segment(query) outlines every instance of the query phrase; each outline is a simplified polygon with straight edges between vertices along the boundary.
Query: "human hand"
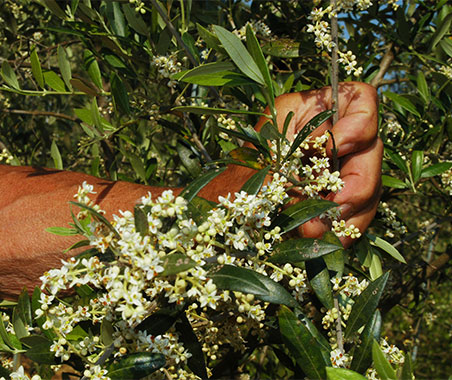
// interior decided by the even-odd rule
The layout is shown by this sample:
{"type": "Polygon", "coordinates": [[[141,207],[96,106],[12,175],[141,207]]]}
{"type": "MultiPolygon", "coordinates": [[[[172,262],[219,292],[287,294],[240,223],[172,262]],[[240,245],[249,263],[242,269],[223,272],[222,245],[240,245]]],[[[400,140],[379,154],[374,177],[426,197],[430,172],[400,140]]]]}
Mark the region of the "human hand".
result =
{"type": "MultiPolygon", "coordinates": [[[[345,219],[347,225],[354,224],[362,233],[367,228],[375,215],[381,193],[381,166],[383,150],[382,141],[377,137],[378,121],[378,97],[374,87],[360,82],[346,82],[339,85],[339,121],[333,126],[330,118],[312,133],[313,136],[319,136],[329,129],[333,134],[341,165],[340,172],[345,185],[341,192],[328,194],[325,198],[339,204],[342,219],[345,219]]],[[[331,101],[332,96],[330,86],[317,90],[307,91],[282,95],[276,99],[278,125],[282,126],[287,115],[290,111],[294,112],[287,134],[287,139],[292,140],[311,118],[321,112],[332,108],[331,101]]],[[[316,217],[300,227],[300,233],[305,237],[321,237],[326,231],[330,230],[330,225],[316,217]]],[[[347,236],[340,238],[345,247],[351,246],[353,240],[347,236]]],[[[293,191],[291,196],[299,200],[304,198],[300,192],[293,191]]],[[[327,147],[327,152],[331,158],[332,142],[330,138],[327,147]]],[[[258,130],[267,120],[263,117],[256,126],[258,130]]]]}

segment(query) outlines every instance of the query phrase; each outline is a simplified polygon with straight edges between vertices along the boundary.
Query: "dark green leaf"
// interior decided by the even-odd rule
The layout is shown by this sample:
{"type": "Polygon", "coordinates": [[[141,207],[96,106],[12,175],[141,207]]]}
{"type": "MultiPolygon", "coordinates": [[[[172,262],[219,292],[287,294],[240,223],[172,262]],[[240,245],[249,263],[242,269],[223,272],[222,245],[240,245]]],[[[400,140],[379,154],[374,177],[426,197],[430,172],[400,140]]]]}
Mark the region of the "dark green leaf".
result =
{"type": "Polygon", "coordinates": [[[72,91],[72,86],[70,81],[72,76],[71,71],[70,63],[66,52],[64,48],[60,45],[58,45],[57,53],[60,72],[64,81],[64,82],[69,90],[72,91]]]}
{"type": "Polygon", "coordinates": [[[364,374],[367,369],[372,363],[372,347],[374,339],[379,341],[381,332],[382,322],[380,311],[376,310],[372,318],[366,325],[363,331],[360,336],[361,343],[355,349],[350,367],[353,370],[364,374]]]}
{"type": "Polygon", "coordinates": [[[128,355],[120,359],[118,363],[114,363],[107,368],[108,372],[108,377],[113,380],[118,379],[118,380],[129,379],[139,379],[149,375],[165,365],[166,360],[164,355],[156,353],[143,352],[128,355]]]}
{"type": "Polygon", "coordinates": [[[137,32],[143,35],[147,35],[148,33],[148,29],[146,24],[140,14],[136,12],[131,8],[130,4],[126,3],[122,3],[122,9],[126,18],[127,21],[131,28],[132,28],[137,32]]]}
{"type": "Polygon", "coordinates": [[[189,217],[190,217],[199,225],[203,223],[207,217],[209,212],[216,204],[205,199],[200,197],[194,197],[188,204],[187,209],[187,213],[189,217]]]}
{"type": "Polygon", "coordinates": [[[322,354],[321,349],[315,338],[304,325],[295,315],[291,310],[282,305],[279,312],[279,324],[281,335],[285,345],[307,377],[311,379],[326,379],[325,367],[331,365],[325,359],[322,354]]]}
{"type": "Polygon", "coordinates": [[[328,380],[366,380],[366,377],[365,377],[358,373],[348,369],[342,368],[325,367],[326,371],[327,377],[328,380]]]}
{"type": "Polygon", "coordinates": [[[186,271],[198,265],[197,263],[184,254],[180,253],[173,253],[175,254],[170,254],[164,257],[162,265],[164,267],[164,271],[158,274],[160,276],[170,276],[182,272],[186,271]]]}
{"type": "Polygon", "coordinates": [[[270,169],[270,166],[260,170],[251,177],[242,187],[240,191],[244,191],[250,195],[254,195],[258,193],[261,188],[270,169]]]}
{"type": "Polygon", "coordinates": [[[198,177],[202,169],[200,160],[198,156],[194,154],[194,151],[188,147],[187,147],[182,143],[179,142],[176,147],[177,152],[182,163],[188,171],[193,177],[198,177]]]}
{"type": "Polygon", "coordinates": [[[420,118],[421,117],[419,113],[413,103],[407,98],[402,95],[397,94],[389,91],[385,91],[383,94],[393,102],[397,104],[404,109],[416,116],[420,118]]]}
{"type": "Polygon", "coordinates": [[[43,75],[45,83],[52,89],[58,92],[65,92],[66,90],[64,82],[55,72],[51,71],[44,71],[43,75]]]}
{"type": "Polygon", "coordinates": [[[31,67],[33,75],[38,85],[42,88],[44,87],[44,81],[40,62],[35,48],[33,46],[30,57],[31,63],[31,67]]]}
{"type": "Polygon", "coordinates": [[[189,203],[198,193],[198,192],[212,180],[220,174],[226,170],[226,166],[222,168],[214,169],[209,171],[195,180],[190,183],[179,195],[180,196],[185,198],[189,203]]]}
{"type": "Polygon", "coordinates": [[[112,323],[105,318],[102,320],[101,327],[101,342],[107,347],[114,343],[113,335],[115,330],[114,329],[112,323]]]}
{"type": "Polygon", "coordinates": [[[392,162],[401,170],[405,173],[407,174],[408,172],[408,170],[406,162],[397,152],[394,152],[389,149],[385,149],[385,153],[389,156],[392,162]]]}
{"type": "Polygon", "coordinates": [[[171,79],[181,80],[185,80],[191,77],[203,76],[208,77],[212,74],[225,72],[229,72],[236,67],[230,62],[225,62],[219,61],[217,62],[208,63],[197,66],[193,69],[182,71],[173,75],[171,79]]]}
{"type": "Polygon", "coordinates": [[[294,41],[289,39],[279,38],[267,43],[263,45],[262,49],[264,53],[273,56],[283,58],[297,58],[302,56],[302,49],[299,42],[294,41]]]}
{"type": "Polygon", "coordinates": [[[174,309],[163,308],[158,310],[138,325],[137,330],[146,330],[150,334],[155,336],[163,334],[169,330],[174,324],[177,320],[184,312],[182,307],[174,309]]]}
{"type": "Polygon", "coordinates": [[[213,28],[217,36],[230,57],[237,66],[245,75],[262,85],[264,85],[265,81],[256,63],[243,44],[237,36],[218,25],[214,25],[213,28]]]}
{"type": "Polygon", "coordinates": [[[297,135],[294,140],[292,144],[289,152],[286,158],[290,157],[301,144],[308,136],[311,132],[322,124],[326,121],[333,115],[334,111],[328,110],[320,113],[313,117],[302,129],[297,135]]]}
{"type": "Polygon", "coordinates": [[[208,48],[213,49],[217,51],[222,53],[227,54],[225,50],[220,46],[221,43],[217,36],[199,24],[198,23],[196,24],[198,32],[201,37],[206,43],[208,48]]]}
{"type": "Polygon", "coordinates": [[[27,324],[25,320],[23,314],[22,316],[17,306],[13,311],[13,316],[12,320],[14,331],[15,336],[20,340],[20,339],[29,335],[29,333],[26,327],[27,324]]]}
{"type": "Polygon", "coordinates": [[[294,112],[292,111],[290,111],[287,115],[284,122],[282,135],[283,135],[284,138],[286,138],[287,132],[291,121],[294,115],[294,112]]]}
{"type": "Polygon", "coordinates": [[[328,309],[332,309],[334,307],[332,291],[329,273],[325,263],[322,257],[317,257],[317,258],[306,261],[305,265],[308,278],[311,286],[320,302],[328,309]]]}
{"type": "Polygon", "coordinates": [[[199,53],[195,45],[195,41],[191,34],[187,32],[186,32],[182,34],[182,39],[186,46],[188,50],[194,58],[198,65],[200,61],[199,57],[199,53]]]}
{"type": "Polygon", "coordinates": [[[69,203],[88,211],[95,218],[99,221],[106,225],[115,235],[115,236],[119,238],[120,237],[117,231],[116,230],[107,219],[92,208],[84,204],[72,201],[69,202],[69,203]]]}
{"type": "Polygon", "coordinates": [[[421,173],[423,165],[424,159],[424,155],[423,151],[418,150],[414,150],[412,153],[411,160],[411,167],[413,179],[414,183],[415,183],[419,180],[421,173]]]}
{"type": "Polygon", "coordinates": [[[103,88],[101,75],[98,63],[97,62],[95,55],[89,50],[85,50],[84,53],[84,62],[85,68],[94,84],[100,89],[102,89],[103,88]]]}
{"type": "Polygon", "coordinates": [[[386,380],[396,380],[397,378],[396,373],[383,352],[380,347],[380,346],[376,340],[373,340],[372,349],[372,355],[374,366],[380,378],[386,380]]]}
{"type": "Polygon", "coordinates": [[[385,175],[382,175],[382,182],[383,186],[391,187],[392,188],[403,189],[408,187],[408,185],[400,179],[385,175]]]}
{"type": "MultiPolygon", "coordinates": [[[[261,154],[255,149],[247,147],[239,147],[230,152],[229,151],[229,156],[238,161],[244,162],[255,169],[262,169],[263,166],[260,160],[261,154]]],[[[259,145],[259,143],[256,144],[259,145]]]]}
{"type": "Polygon", "coordinates": [[[18,299],[17,309],[20,315],[23,320],[27,325],[32,326],[32,314],[30,298],[28,292],[29,291],[25,288],[24,288],[20,295],[18,299]]]}
{"type": "Polygon", "coordinates": [[[273,107],[274,105],[274,93],[273,84],[268,66],[260,46],[251,26],[247,24],[246,31],[246,42],[248,50],[258,67],[260,71],[265,82],[266,88],[269,94],[270,105],[273,107]]]}
{"type": "Polygon", "coordinates": [[[410,352],[405,353],[405,360],[404,364],[402,368],[402,372],[400,378],[400,380],[413,380],[414,377],[413,372],[413,368],[411,356],[410,352]]]}
{"type": "Polygon", "coordinates": [[[134,208],[134,218],[135,228],[138,233],[142,236],[146,236],[147,235],[149,226],[146,212],[144,211],[142,207],[136,206],[134,208]]]}
{"type": "Polygon", "coordinates": [[[62,19],[66,19],[66,15],[64,11],[61,9],[56,0],[43,0],[43,2],[48,9],[57,16],[62,19]]]}
{"type": "Polygon", "coordinates": [[[421,178],[427,178],[435,176],[441,174],[446,171],[452,167],[452,162],[440,162],[442,163],[437,163],[423,169],[421,173],[421,178]]]}
{"type": "Polygon", "coordinates": [[[285,210],[277,216],[273,223],[274,226],[279,226],[283,233],[287,232],[316,217],[331,208],[337,206],[336,203],[324,200],[313,199],[309,199],[304,201],[299,202],[285,210]]]}
{"type": "Polygon", "coordinates": [[[120,3],[115,1],[110,1],[105,3],[106,7],[106,13],[112,29],[117,36],[124,37],[126,36],[126,27],[124,17],[120,7],[120,3]]]}
{"type": "Polygon", "coordinates": [[[1,70],[1,74],[5,82],[11,87],[19,90],[20,88],[16,75],[9,64],[8,64],[7,60],[4,60],[2,64],[1,70]]]}
{"type": "Polygon", "coordinates": [[[50,351],[50,347],[53,343],[51,341],[47,341],[33,346],[25,352],[25,356],[26,356],[33,361],[42,364],[48,364],[52,365],[57,364],[55,360],[55,353],[50,351]]]}
{"type": "Polygon", "coordinates": [[[47,338],[41,335],[28,335],[30,336],[26,336],[20,339],[22,343],[29,347],[31,347],[35,346],[39,344],[42,344],[50,342],[51,341],[47,338]]]}
{"type": "Polygon", "coordinates": [[[338,246],[339,248],[336,250],[323,256],[325,262],[329,271],[337,272],[335,276],[342,277],[344,270],[345,263],[344,260],[344,250],[341,242],[339,238],[331,231],[327,231],[323,236],[322,241],[338,246]]]}
{"type": "Polygon", "coordinates": [[[431,39],[430,46],[430,50],[433,50],[434,48],[441,40],[447,33],[450,33],[450,26],[452,22],[452,12],[445,17],[437,27],[437,28],[431,39]]]}
{"type": "Polygon", "coordinates": [[[426,104],[430,101],[430,95],[429,88],[426,81],[424,73],[421,71],[419,71],[417,77],[417,88],[423,99],[426,104]]]}
{"type": "Polygon", "coordinates": [[[313,259],[330,253],[342,249],[342,245],[331,243],[321,240],[309,238],[302,238],[300,239],[290,239],[274,245],[273,254],[269,257],[268,261],[273,263],[280,264],[290,263],[292,264],[313,259]]]}
{"type": "Polygon", "coordinates": [[[375,311],[389,276],[389,271],[376,280],[370,283],[367,287],[356,299],[347,322],[347,326],[345,332],[345,338],[347,339],[371,319],[375,311]]]}
{"type": "Polygon", "coordinates": [[[452,57],[452,41],[449,39],[442,39],[439,43],[439,44],[444,52],[450,57],[452,57]]]}
{"type": "Polygon", "coordinates": [[[76,325],[74,329],[69,333],[65,337],[69,340],[74,340],[74,341],[86,339],[84,338],[89,337],[89,333],[84,330],[80,325],[76,325]]]}
{"type": "Polygon", "coordinates": [[[225,290],[239,291],[246,294],[254,294],[257,298],[267,302],[286,305],[290,307],[296,307],[298,304],[292,296],[279,284],[268,277],[249,269],[247,269],[230,265],[224,265],[220,270],[210,276],[218,288],[225,290]]]}
{"type": "Polygon", "coordinates": [[[331,348],[330,344],[323,334],[317,329],[312,320],[301,312],[301,309],[297,308],[294,311],[298,319],[299,319],[309,332],[316,340],[320,347],[322,355],[327,363],[331,362],[330,361],[330,354],[331,348]]]}
{"type": "Polygon", "coordinates": [[[192,355],[187,362],[188,366],[193,373],[203,379],[208,378],[204,356],[201,345],[198,340],[197,336],[196,336],[190,323],[185,314],[180,315],[180,321],[176,325],[176,330],[180,333],[179,338],[183,345],[192,355]]]}
{"type": "Polygon", "coordinates": [[[268,140],[279,140],[282,136],[279,132],[277,128],[274,126],[272,122],[267,122],[261,127],[260,132],[261,136],[268,140]]]}
{"type": "Polygon", "coordinates": [[[111,79],[111,85],[113,98],[115,106],[118,110],[125,114],[129,114],[130,112],[129,101],[129,97],[125,87],[122,81],[119,76],[113,73],[111,79]]]}

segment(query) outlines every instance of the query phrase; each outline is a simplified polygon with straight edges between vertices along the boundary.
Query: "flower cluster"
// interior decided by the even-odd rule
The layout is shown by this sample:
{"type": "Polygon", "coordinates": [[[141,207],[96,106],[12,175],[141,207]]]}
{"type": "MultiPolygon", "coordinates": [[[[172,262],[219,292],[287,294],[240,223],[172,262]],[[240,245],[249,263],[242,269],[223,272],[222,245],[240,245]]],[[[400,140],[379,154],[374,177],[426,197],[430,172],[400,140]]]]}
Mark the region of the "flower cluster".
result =
{"type": "Polygon", "coordinates": [[[245,40],[246,38],[246,29],[248,25],[251,26],[251,27],[255,34],[260,35],[260,36],[270,38],[272,33],[270,29],[263,21],[259,20],[256,21],[248,22],[243,26],[243,27],[238,30],[234,30],[234,32],[233,33],[237,35],[240,39],[245,40]]]}
{"type": "MultiPolygon", "coordinates": [[[[42,290],[36,315],[45,319],[42,328],[51,332],[54,337],[50,349],[62,363],[77,355],[84,358],[88,365],[84,375],[93,379],[108,379],[108,371],[97,363],[107,346],[104,336],[91,332],[84,335],[82,326],[88,322],[95,326],[109,326],[110,339],[117,350],[114,356],[116,360],[127,353],[148,352],[163,354],[166,359],[165,373],[175,378],[189,378],[195,376],[185,367],[191,354],[179,339],[179,333],[173,326],[162,334],[152,334],[146,326],[147,319],[169,307],[186,307],[185,313],[201,343],[203,351],[212,362],[223,356],[230,345],[242,349],[249,333],[265,335],[264,324],[268,303],[251,294],[219,288],[212,277],[218,268],[228,265],[251,270],[289,288],[296,299],[302,301],[310,289],[306,272],[303,267],[287,263],[281,267],[267,260],[273,249],[283,238],[281,228],[272,224],[273,215],[288,201],[287,184],[295,178],[304,194],[319,198],[324,191],[338,192],[344,185],[337,172],[331,172],[326,150],[327,135],[314,138],[308,138],[293,153],[287,143],[273,144],[271,150],[273,164],[285,157],[282,164],[255,195],[243,191],[219,197],[219,203],[208,211],[202,219],[195,218],[186,200],[167,189],[154,199],[150,193],[142,197],[134,212],[120,211],[109,224],[102,216],[103,212],[89,197],[95,193],[93,186],[83,182],[75,196],[82,209],[77,215],[75,224],[94,250],[63,262],[63,267],[46,272],[42,277],[42,290]],[[70,305],[61,300],[60,294],[74,288],[86,295],[70,305]],[[227,322],[210,321],[212,311],[227,316],[227,322]],[[306,150],[318,152],[302,161],[306,150]],[[75,328],[78,339],[73,338],[75,328]]],[[[345,297],[357,296],[367,284],[350,275],[345,277],[341,290],[345,297]]],[[[356,238],[360,234],[353,226],[345,227],[345,222],[334,218],[340,227],[332,227],[335,232],[356,238]]],[[[345,306],[344,315],[350,310],[345,306]]]]}
{"type": "Polygon", "coordinates": [[[446,76],[449,80],[452,79],[452,67],[449,65],[443,65],[439,67],[438,72],[446,76]]]}
{"type": "Polygon", "coordinates": [[[178,82],[170,79],[171,76],[181,71],[182,67],[181,62],[178,62],[175,55],[171,55],[169,56],[155,56],[152,61],[151,64],[157,68],[158,72],[161,77],[169,79],[168,84],[167,82],[168,87],[174,87],[178,82]]]}
{"type": "MultiPolygon", "coordinates": [[[[330,5],[324,9],[322,8],[314,8],[311,12],[309,18],[312,23],[308,25],[307,32],[314,34],[316,46],[320,49],[325,49],[330,53],[334,45],[331,34],[331,30],[329,22],[324,20],[335,14],[342,12],[351,12],[355,6],[358,11],[363,11],[367,9],[372,5],[372,1],[368,0],[338,0],[335,9],[330,5]]],[[[356,77],[358,77],[362,74],[363,68],[357,65],[356,57],[352,51],[344,52],[338,49],[338,61],[342,64],[348,75],[352,74],[356,77]]],[[[394,0],[387,0],[387,4],[393,7],[393,9],[397,9],[398,6],[394,0]]]]}
{"type": "Polygon", "coordinates": [[[9,153],[7,149],[3,149],[0,153],[0,161],[5,161],[6,165],[7,164],[11,163],[14,159],[14,157],[9,153]]]}
{"type": "Polygon", "coordinates": [[[143,1],[139,0],[129,0],[129,3],[133,6],[134,6],[135,11],[141,13],[141,14],[145,14],[146,13],[146,9],[144,8],[145,4],[143,1]]]}
{"type": "Polygon", "coordinates": [[[452,197],[452,168],[446,171],[441,174],[441,181],[443,185],[444,190],[447,191],[452,197]]]}
{"type": "Polygon", "coordinates": [[[398,220],[396,214],[389,206],[386,202],[381,202],[378,207],[378,211],[382,216],[381,220],[382,220],[384,224],[388,227],[385,232],[385,236],[392,238],[395,236],[394,232],[402,235],[407,233],[407,229],[405,225],[404,225],[398,220]]]}

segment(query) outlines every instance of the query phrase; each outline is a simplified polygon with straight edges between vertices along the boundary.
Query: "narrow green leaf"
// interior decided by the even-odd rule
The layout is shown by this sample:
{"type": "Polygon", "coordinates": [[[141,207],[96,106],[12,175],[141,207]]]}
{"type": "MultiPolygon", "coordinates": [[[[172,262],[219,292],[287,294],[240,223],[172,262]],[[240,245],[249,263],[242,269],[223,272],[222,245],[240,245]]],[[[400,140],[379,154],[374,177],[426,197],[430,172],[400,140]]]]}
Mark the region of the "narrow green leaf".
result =
{"type": "Polygon", "coordinates": [[[366,233],[366,235],[372,243],[383,250],[397,260],[405,264],[406,264],[406,260],[404,258],[398,251],[398,250],[389,243],[383,239],[377,236],[371,235],[373,234],[366,233]]]}
{"type": "Polygon", "coordinates": [[[164,271],[158,274],[161,276],[169,276],[174,275],[178,273],[186,271],[198,265],[197,263],[184,254],[180,253],[174,253],[164,257],[162,265],[164,267],[164,271]]]}
{"type": "Polygon", "coordinates": [[[118,363],[114,363],[107,368],[108,372],[108,377],[113,380],[118,379],[118,380],[127,379],[139,379],[149,375],[165,365],[166,360],[164,355],[157,353],[142,352],[128,355],[120,359],[118,363]]]}
{"type": "Polygon", "coordinates": [[[325,367],[331,364],[326,362],[321,352],[321,349],[315,338],[291,310],[282,305],[278,314],[280,331],[284,343],[287,348],[307,377],[311,379],[326,379],[325,367]]]}
{"type": "Polygon", "coordinates": [[[286,305],[290,307],[296,307],[298,304],[296,300],[288,293],[286,289],[279,284],[268,277],[249,269],[247,269],[230,265],[224,265],[221,269],[210,276],[218,288],[226,290],[239,291],[246,294],[254,294],[257,298],[267,302],[286,305]]]}
{"type": "Polygon", "coordinates": [[[139,13],[135,12],[134,8],[133,10],[129,3],[123,3],[122,5],[122,9],[126,18],[128,25],[132,28],[137,32],[143,35],[148,35],[148,28],[145,22],[139,13]]]}
{"type": "Polygon", "coordinates": [[[429,103],[430,99],[430,93],[429,88],[426,81],[424,73],[421,71],[419,71],[417,77],[417,88],[425,103],[429,103]]]}
{"type": "Polygon", "coordinates": [[[383,94],[393,102],[397,104],[404,109],[416,116],[420,118],[421,117],[419,113],[413,103],[407,98],[403,96],[389,91],[385,91],[383,94]]]}
{"type": "Polygon", "coordinates": [[[430,46],[430,51],[434,49],[434,48],[441,40],[446,34],[446,33],[450,33],[450,26],[452,22],[452,13],[449,13],[441,22],[437,27],[436,30],[431,39],[430,46]]]}
{"type": "Polygon", "coordinates": [[[452,162],[443,162],[439,163],[433,164],[423,169],[421,173],[420,178],[428,178],[441,174],[446,171],[450,169],[452,166],[452,162]]]}
{"type": "Polygon", "coordinates": [[[115,235],[115,237],[119,238],[120,237],[117,231],[105,217],[92,208],[84,204],[78,202],[70,201],[69,203],[76,206],[88,211],[95,218],[99,221],[106,225],[115,235]]]}
{"type": "Polygon", "coordinates": [[[237,36],[218,25],[214,25],[213,28],[217,36],[230,57],[240,70],[247,76],[258,83],[264,86],[265,81],[256,63],[243,44],[237,36]]]}
{"type": "Polygon", "coordinates": [[[134,208],[134,218],[135,228],[138,233],[142,236],[146,236],[147,235],[149,226],[146,212],[142,208],[137,205],[134,208]]]}
{"type": "Polygon", "coordinates": [[[113,72],[111,79],[111,86],[113,98],[116,109],[120,111],[125,114],[129,114],[130,112],[129,101],[129,97],[125,87],[121,79],[113,72]]]}
{"type": "Polygon", "coordinates": [[[274,93],[273,84],[268,66],[260,46],[258,41],[250,25],[247,25],[246,30],[246,42],[248,50],[258,67],[260,71],[265,82],[266,88],[269,93],[269,99],[271,103],[271,106],[274,106],[274,93]]]}
{"type": "Polygon", "coordinates": [[[72,85],[70,81],[72,76],[71,71],[70,63],[66,52],[64,48],[60,45],[58,45],[57,53],[59,69],[65,84],[70,91],[72,91],[72,85]]]}
{"type": "Polygon", "coordinates": [[[191,34],[187,32],[186,32],[182,34],[182,40],[185,44],[186,45],[188,50],[192,55],[197,63],[199,64],[200,62],[198,49],[196,48],[195,41],[191,34]]]}
{"type": "Polygon", "coordinates": [[[135,154],[131,152],[126,152],[126,156],[133,168],[135,173],[137,174],[144,183],[147,183],[146,172],[142,159],[135,154]]]}
{"type": "Polygon", "coordinates": [[[30,57],[31,63],[31,67],[33,75],[39,87],[44,88],[44,81],[41,66],[36,50],[33,46],[30,57]]]}
{"type": "Polygon", "coordinates": [[[403,189],[408,187],[408,185],[400,179],[385,175],[382,175],[382,182],[383,186],[400,189],[403,189]]]}
{"type": "Polygon", "coordinates": [[[313,199],[309,199],[304,201],[299,202],[280,213],[273,222],[273,226],[280,226],[282,233],[288,232],[306,222],[318,216],[329,209],[338,205],[336,203],[324,200],[313,199]]]}
{"type": "Polygon", "coordinates": [[[347,322],[347,326],[345,332],[345,337],[346,339],[350,337],[360,328],[367,323],[372,317],[377,307],[387,281],[389,276],[389,271],[376,280],[370,283],[367,287],[356,299],[347,322]]]}
{"type": "Polygon", "coordinates": [[[300,43],[286,38],[279,38],[267,43],[262,46],[262,49],[265,54],[281,58],[297,58],[302,56],[302,55],[314,53],[314,51],[310,52],[304,47],[302,48],[300,43]]]}
{"type": "Polygon", "coordinates": [[[63,170],[63,167],[62,158],[55,140],[53,140],[51,146],[51,156],[54,162],[54,166],[56,169],[63,170]]]}
{"type": "Polygon", "coordinates": [[[294,140],[292,144],[289,152],[286,158],[290,157],[301,144],[308,136],[313,130],[321,125],[333,115],[334,111],[328,110],[320,113],[313,117],[302,129],[297,135],[294,140]]]}
{"type": "Polygon", "coordinates": [[[254,195],[258,193],[261,188],[270,169],[270,165],[265,168],[260,170],[251,177],[242,187],[240,191],[244,191],[250,195],[254,195]]]}
{"type": "Polygon", "coordinates": [[[106,7],[106,14],[111,26],[112,30],[117,36],[124,37],[126,36],[126,26],[124,16],[121,10],[119,2],[112,1],[105,3],[106,7]]]}
{"type": "Polygon", "coordinates": [[[44,336],[40,335],[30,335],[20,339],[23,344],[29,347],[35,346],[39,344],[48,343],[50,340],[44,336]]]}
{"type": "Polygon", "coordinates": [[[337,244],[331,243],[321,240],[309,238],[303,238],[299,239],[290,239],[274,245],[273,254],[269,257],[268,261],[273,263],[280,264],[290,263],[293,264],[309,260],[323,256],[342,248],[342,246],[337,244]]]}
{"type": "Polygon", "coordinates": [[[48,342],[44,342],[33,346],[25,352],[25,356],[26,356],[33,361],[42,364],[48,364],[52,365],[57,364],[55,360],[55,353],[50,351],[50,347],[53,342],[49,341],[48,342]]]}
{"type": "Polygon", "coordinates": [[[452,41],[449,39],[442,39],[439,43],[439,44],[444,52],[450,57],[452,57],[452,41]]]}
{"type": "Polygon", "coordinates": [[[101,75],[98,63],[97,62],[95,55],[89,50],[85,50],[84,53],[84,62],[85,68],[94,84],[100,89],[102,89],[103,88],[101,75]]]}
{"type": "Polygon", "coordinates": [[[408,352],[405,355],[405,360],[404,364],[402,368],[402,372],[400,378],[400,380],[413,380],[414,376],[413,371],[413,366],[412,361],[411,354],[412,353],[408,352]]]}
{"type": "Polygon", "coordinates": [[[65,18],[66,20],[66,15],[64,11],[61,9],[56,0],[42,0],[46,7],[53,13],[58,17],[64,20],[65,18]]]}
{"type": "Polygon", "coordinates": [[[101,341],[105,346],[109,346],[114,343],[113,335],[114,333],[114,329],[112,323],[105,318],[103,320],[102,318],[101,329],[101,333],[100,335],[101,341]]]}
{"type": "Polygon", "coordinates": [[[172,79],[181,80],[185,80],[191,77],[204,76],[209,77],[209,75],[219,73],[226,72],[230,72],[236,67],[230,62],[226,62],[218,61],[216,62],[208,63],[197,66],[192,69],[183,71],[176,74],[172,76],[172,79]]]}
{"type": "Polygon", "coordinates": [[[423,165],[424,159],[424,152],[419,150],[415,150],[412,152],[411,161],[411,169],[414,183],[415,183],[419,180],[421,173],[423,165]]]}
{"type": "Polygon", "coordinates": [[[163,334],[169,330],[175,323],[184,312],[184,306],[178,306],[175,308],[163,308],[159,309],[151,315],[138,325],[137,330],[141,331],[146,330],[150,334],[155,336],[163,334]]]}
{"type": "Polygon", "coordinates": [[[354,352],[352,361],[350,365],[350,369],[361,373],[365,373],[365,372],[372,362],[372,349],[373,341],[375,340],[379,341],[380,337],[382,324],[382,320],[380,312],[376,310],[372,318],[366,325],[363,331],[360,336],[361,343],[356,347],[354,352]]]}
{"type": "Polygon", "coordinates": [[[216,35],[212,33],[201,25],[197,23],[196,25],[198,32],[201,37],[206,43],[206,44],[209,49],[213,49],[221,53],[227,54],[225,50],[220,46],[221,42],[220,41],[216,35]]]}
{"type": "Polygon", "coordinates": [[[13,311],[13,316],[12,321],[15,335],[19,340],[29,335],[29,333],[26,327],[27,324],[23,316],[20,312],[18,307],[15,307],[13,311]]]}
{"type": "Polygon", "coordinates": [[[193,177],[197,177],[201,173],[202,167],[199,157],[194,152],[191,146],[187,147],[185,144],[185,140],[179,141],[176,147],[177,152],[182,163],[187,170],[193,177]]]}
{"type": "Polygon", "coordinates": [[[268,140],[279,140],[282,136],[279,132],[277,128],[274,126],[272,122],[267,122],[261,127],[260,132],[261,136],[268,140]]]}
{"type": "Polygon", "coordinates": [[[187,215],[193,219],[198,225],[202,224],[206,219],[208,217],[208,213],[212,208],[216,206],[216,202],[212,202],[200,197],[195,197],[188,203],[187,210],[187,215]]]}
{"type": "Polygon", "coordinates": [[[385,355],[381,349],[380,346],[376,340],[373,340],[372,349],[372,355],[374,366],[380,378],[386,380],[396,380],[397,378],[396,373],[394,369],[389,362],[385,356],[385,355]]]}
{"type": "Polygon", "coordinates": [[[308,278],[310,284],[320,302],[328,309],[332,309],[334,306],[333,299],[332,290],[329,273],[325,263],[322,257],[317,257],[317,258],[306,261],[305,265],[308,278]]]}
{"type": "Polygon", "coordinates": [[[366,377],[365,377],[358,373],[348,369],[342,368],[325,367],[326,371],[327,377],[328,380],[366,380],[366,377]]]}
{"type": "Polygon", "coordinates": [[[78,232],[77,230],[73,228],[59,227],[48,227],[50,228],[46,228],[45,231],[56,235],[63,236],[73,236],[78,234],[78,232]]]}
{"type": "Polygon", "coordinates": [[[386,148],[385,150],[385,154],[387,154],[393,163],[401,170],[406,174],[408,174],[408,170],[406,162],[398,153],[386,148]]]}
{"type": "Polygon", "coordinates": [[[371,261],[370,265],[369,270],[370,277],[373,281],[380,277],[383,273],[381,261],[380,257],[378,253],[375,249],[371,247],[371,261]]]}
{"type": "Polygon", "coordinates": [[[198,193],[198,192],[212,180],[224,171],[226,170],[226,167],[222,167],[224,168],[214,169],[209,171],[195,180],[190,183],[179,195],[180,196],[185,198],[189,203],[198,193]]]}
{"type": "Polygon", "coordinates": [[[18,300],[17,308],[20,315],[23,320],[27,325],[31,326],[33,317],[32,314],[30,298],[28,292],[26,288],[24,288],[19,297],[18,300]]]}
{"type": "Polygon", "coordinates": [[[17,77],[16,75],[7,61],[8,60],[4,60],[2,64],[1,70],[1,74],[5,82],[11,87],[15,89],[20,90],[19,81],[18,83],[17,77]]]}
{"type": "Polygon", "coordinates": [[[287,115],[284,122],[282,135],[283,135],[284,138],[286,138],[287,132],[291,121],[294,115],[294,112],[292,111],[290,111],[287,115]]]}
{"type": "Polygon", "coordinates": [[[50,70],[51,71],[44,71],[43,75],[45,83],[52,89],[58,92],[65,92],[66,88],[63,80],[54,72],[50,70]]]}
{"type": "Polygon", "coordinates": [[[191,371],[196,375],[203,379],[207,379],[208,377],[204,355],[201,345],[186,315],[182,314],[178,323],[176,323],[176,329],[179,333],[179,338],[185,348],[191,353],[191,357],[188,359],[187,364],[191,371]]]}
{"type": "Polygon", "coordinates": [[[322,241],[328,243],[338,246],[338,249],[327,254],[322,256],[326,264],[329,271],[335,272],[337,277],[342,277],[344,270],[345,265],[344,258],[344,249],[340,240],[332,231],[328,231],[323,235],[322,241]]]}

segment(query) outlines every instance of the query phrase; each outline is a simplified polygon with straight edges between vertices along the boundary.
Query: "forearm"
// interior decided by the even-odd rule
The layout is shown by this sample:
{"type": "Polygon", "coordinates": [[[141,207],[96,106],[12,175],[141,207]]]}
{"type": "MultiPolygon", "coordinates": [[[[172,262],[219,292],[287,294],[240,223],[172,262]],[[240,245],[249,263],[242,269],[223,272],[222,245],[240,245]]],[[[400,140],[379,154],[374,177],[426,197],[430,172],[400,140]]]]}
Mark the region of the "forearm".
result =
{"type": "MultiPolygon", "coordinates": [[[[45,231],[46,228],[54,226],[67,226],[72,221],[68,202],[73,200],[78,188],[84,181],[93,185],[96,192],[91,198],[106,212],[106,217],[109,219],[120,210],[132,210],[135,204],[149,191],[155,199],[168,187],[145,186],[121,181],[114,182],[79,173],[49,169],[0,165],[0,219],[3,223],[0,229],[0,298],[14,298],[25,286],[30,290],[39,283],[39,277],[47,270],[60,266],[61,260],[79,252],[75,250],[63,255],[63,250],[79,240],[80,236],[63,237],[54,235],[45,231]]],[[[231,167],[201,190],[200,195],[210,200],[216,201],[218,196],[237,191],[252,173],[248,168],[231,167]]],[[[177,195],[182,189],[172,189],[177,195]]]]}

